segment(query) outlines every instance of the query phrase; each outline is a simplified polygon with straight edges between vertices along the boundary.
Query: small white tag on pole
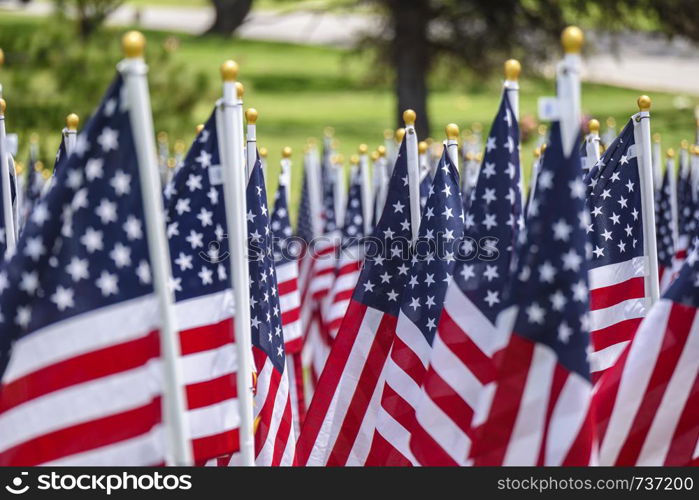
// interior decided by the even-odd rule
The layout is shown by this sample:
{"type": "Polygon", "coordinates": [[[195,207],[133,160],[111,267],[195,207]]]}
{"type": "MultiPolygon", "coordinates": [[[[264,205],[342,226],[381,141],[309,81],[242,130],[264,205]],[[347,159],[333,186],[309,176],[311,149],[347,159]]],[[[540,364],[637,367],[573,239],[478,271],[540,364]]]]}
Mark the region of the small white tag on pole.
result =
{"type": "Polygon", "coordinates": [[[540,97],[538,101],[538,111],[539,119],[543,121],[555,121],[560,119],[560,113],[559,102],[556,97],[540,97]]]}

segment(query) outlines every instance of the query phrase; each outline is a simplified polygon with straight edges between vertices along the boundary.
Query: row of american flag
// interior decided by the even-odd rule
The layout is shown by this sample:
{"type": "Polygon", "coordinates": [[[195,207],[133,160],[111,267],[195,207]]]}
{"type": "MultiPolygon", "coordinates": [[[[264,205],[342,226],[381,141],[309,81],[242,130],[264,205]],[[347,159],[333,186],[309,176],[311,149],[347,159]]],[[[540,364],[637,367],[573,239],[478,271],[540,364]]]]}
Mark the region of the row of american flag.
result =
{"type": "MultiPolygon", "coordinates": [[[[285,149],[272,206],[267,203],[265,163],[256,150],[256,111],[248,110],[245,146],[230,135],[225,92],[175,168],[158,170],[152,125],[138,120],[151,112],[136,82],[146,83],[140,55],[128,54],[97,110],[78,134],[76,119],[69,120],[50,178],[44,184],[31,167],[25,180],[15,177],[12,157],[2,149],[0,240],[5,257],[0,273],[0,465],[247,465],[245,446],[257,465],[699,465],[699,257],[699,145],[669,154],[663,170],[651,148],[649,98],[639,98],[639,109],[617,136],[600,137],[598,123],[581,137],[579,63],[582,32],[571,26],[563,34],[565,57],[557,68],[557,98],[542,99],[540,113],[552,122],[525,191],[521,175],[517,62],[508,60],[501,99],[484,145],[457,148],[458,128],[449,124],[441,154],[435,157],[417,138],[412,110],[405,113],[406,128],[371,157],[363,145],[353,162],[347,186],[330,138],[305,150],[298,219],[294,230],[290,221],[291,152],[285,149]],[[236,186],[228,172],[235,151],[246,182],[236,186]],[[248,237],[230,238],[233,217],[248,237]],[[231,263],[242,252],[247,258],[246,274],[231,263]],[[235,277],[248,276],[247,286],[235,288],[235,277]],[[244,210],[235,213],[230,204],[232,195],[244,210]],[[247,406],[243,391],[252,391],[252,409],[247,406]],[[242,315],[238,300],[250,308],[242,315]]],[[[232,108],[240,139],[244,128],[241,91],[232,108]]]]}

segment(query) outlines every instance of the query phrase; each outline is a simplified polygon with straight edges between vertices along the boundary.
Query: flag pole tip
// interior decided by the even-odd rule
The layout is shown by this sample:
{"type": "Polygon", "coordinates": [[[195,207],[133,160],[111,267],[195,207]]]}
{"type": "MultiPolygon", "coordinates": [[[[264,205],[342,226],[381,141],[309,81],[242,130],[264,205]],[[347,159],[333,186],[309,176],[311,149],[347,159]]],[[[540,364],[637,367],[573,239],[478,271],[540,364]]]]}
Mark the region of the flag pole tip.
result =
{"type": "Polygon", "coordinates": [[[79,117],[78,115],[74,113],[70,113],[66,118],[65,123],[66,121],[66,126],[68,130],[75,131],[77,130],[79,123],[79,117]]]}
{"type": "Polygon", "coordinates": [[[380,157],[378,151],[373,151],[370,156],[373,162],[374,160],[374,162],[378,161],[379,157],[380,157]]]}
{"type": "Polygon", "coordinates": [[[239,67],[237,63],[233,60],[227,60],[223,62],[220,68],[220,71],[223,81],[234,81],[237,79],[239,71],[239,67]]]}
{"type": "Polygon", "coordinates": [[[588,123],[588,128],[590,132],[591,133],[598,134],[600,130],[600,125],[599,121],[595,119],[591,119],[588,123]]]}
{"type": "Polygon", "coordinates": [[[334,136],[335,132],[334,128],[330,126],[326,126],[324,129],[324,136],[327,138],[331,138],[334,136]]]}
{"type": "Polygon", "coordinates": [[[144,36],[140,31],[132,30],[124,34],[122,38],[122,50],[126,58],[142,58],[144,53],[146,40],[144,36]]]}
{"type": "Polygon", "coordinates": [[[0,98],[0,115],[4,115],[6,110],[6,102],[4,99],[0,98]]]}
{"type": "Polygon", "coordinates": [[[410,109],[406,109],[403,113],[403,119],[405,123],[406,126],[413,126],[415,123],[416,118],[416,114],[414,110],[410,109]]]}
{"type": "Polygon", "coordinates": [[[682,141],[681,139],[680,145],[681,149],[686,150],[688,150],[689,146],[689,142],[685,139],[683,139],[682,141]]]}
{"type": "Polygon", "coordinates": [[[385,129],[383,133],[384,137],[384,139],[388,140],[394,137],[394,131],[390,129],[385,129]]]}
{"type": "Polygon", "coordinates": [[[259,154],[261,158],[266,158],[268,154],[268,151],[266,147],[260,147],[259,150],[259,154]]]}
{"type": "Polygon", "coordinates": [[[566,54],[573,54],[580,53],[584,40],[584,35],[582,30],[576,26],[568,26],[563,31],[561,37],[561,43],[566,54]]]}
{"type": "Polygon", "coordinates": [[[405,128],[398,128],[395,132],[395,138],[396,142],[401,143],[405,135],[405,128]]]}
{"type": "Polygon", "coordinates": [[[168,141],[168,133],[165,131],[159,131],[157,135],[157,141],[161,143],[164,143],[168,141]]]}
{"type": "Polygon", "coordinates": [[[675,152],[673,148],[668,148],[666,152],[667,158],[671,159],[674,158],[675,154],[675,152]]]}
{"type": "Polygon", "coordinates": [[[287,146],[282,149],[282,157],[287,159],[291,157],[292,153],[292,148],[288,146],[287,146]]]}
{"type": "Polygon", "coordinates": [[[379,145],[377,148],[377,153],[378,153],[380,157],[385,157],[386,153],[386,149],[384,145],[379,145]]]}
{"type": "Polygon", "coordinates": [[[657,133],[657,132],[653,134],[652,137],[653,142],[658,143],[662,142],[661,141],[661,137],[660,133],[657,133]]]}
{"type": "Polygon", "coordinates": [[[0,48],[0,66],[4,65],[5,58],[4,56],[4,52],[2,48],[0,48]]]}
{"type": "Polygon", "coordinates": [[[533,152],[535,158],[539,158],[541,155],[541,147],[536,147],[533,152]]]}
{"type": "Polygon", "coordinates": [[[449,140],[458,140],[460,134],[458,125],[457,125],[453,123],[449,123],[445,128],[445,132],[449,140]]]}
{"type": "Polygon", "coordinates": [[[245,113],[245,116],[248,123],[248,124],[255,125],[258,117],[258,113],[256,109],[254,108],[248,108],[245,113]]]}
{"type": "Polygon", "coordinates": [[[236,95],[238,99],[242,99],[242,96],[243,98],[245,92],[245,88],[243,84],[237,81],[235,83],[236,91],[236,95]]]}
{"type": "Polygon", "coordinates": [[[504,69],[505,79],[508,81],[518,81],[521,71],[521,65],[519,61],[515,59],[508,59],[504,64],[504,69]]]}
{"type": "Polygon", "coordinates": [[[195,131],[197,135],[204,129],[204,124],[202,123],[198,124],[197,124],[195,128],[195,131]]]}
{"type": "Polygon", "coordinates": [[[358,146],[358,152],[363,155],[367,153],[368,149],[368,146],[365,144],[363,143],[358,146]]]}
{"type": "Polygon", "coordinates": [[[645,112],[650,111],[652,103],[652,101],[650,97],[646,95],[641,95],[637,100],[637,104],[639,108],[640,111],[644,111],[645,112]]]}
{"type": "Polygon", "coordinates": [[[350,156],[350,163],[353,165],[358,165],[359,161],[359,156],[356,154],[354,154],[350,156]]]}
{"type": "Polygon", "coordinates": [[[427,152],[428,148],[428,143],[425,141],[420,141],[418,144],[418,148],[419,154],[424,154],[427,152]]]}

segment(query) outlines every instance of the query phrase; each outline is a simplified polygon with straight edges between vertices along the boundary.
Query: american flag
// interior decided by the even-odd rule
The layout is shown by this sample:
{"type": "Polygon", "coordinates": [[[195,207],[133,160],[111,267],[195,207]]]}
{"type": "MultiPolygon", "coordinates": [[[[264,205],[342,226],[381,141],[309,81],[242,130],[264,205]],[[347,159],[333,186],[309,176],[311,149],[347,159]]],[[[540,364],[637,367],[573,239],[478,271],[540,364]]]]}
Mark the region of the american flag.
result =
{"type": "Polygon", "coordinates": [[[411,237],[411,227],[406,146],[404,141],[401,146],[391,178],[383,214],[373,233],[379,240],[365,255],[364,265],[345,317],[335,340],[325,368],[318,382],[297,446],[297,460],[299,465],[356,465],[364,463],[373,435],[373,425],[384,383],[380,376],[393,340],[400,307],[400,299],[408,279],[411,237]],[[381,275],[393,277],[387,280],[381,275]]]}
{"type": "Polygon", "coordinates": [[[164,190],[167,233],[172,264],[172,286],[175,296],[175,315],[180,332],[181,368],[186,386],[188,418],[195,462],[201,464],[212,458],[232,453],[239,449],[239,416],[236,381],[237,360],[233,331],[234,302],[230,282],[228,261],[229,245],[225,230],[226,226],[220,158],[215,113],[213,113],[194,141],[181,166],[164,190]]]}
{"type": "Polygon", "coordinates": [[[331,339],[335,338],[348,307],[359,276],[362,263],[362,248],[364,231],[362,195],[362,180],[361,171],[357,169],[353,174],[350,188],[342,233],[342,241],[338,248],[333,283],[325,299],[323,317],[325,330],[331,339]]]}
{"type": "Polygon", "coordinates": [[[586,178],[587,190],[587,203],[590,214],[590,221],[586,229],[590,245],[588,257],[588,277],[590,288],[590,322],[592,353],[590,357],[590,369],[594,380],[615,363],[650,307],[649,291],[645,285],[649,272],[648,257],[645,252],[640,178],[638,152],[634,135],[635,123],[632,118],[605,152],[586,178]]]}
{"type": "Polygon", "coordinates": [[[501,332],[507,334],[504,349],[497,355],[495,383],[487,388],[480,403],[486,411],[475,416],[481,422],[471,452],[475,465],[587,465],[594,462],[594,427],[591,408],[592,387],[587,356],[589,344],[588,323],[588,287],[584,264],[585,256],[587,211],[585,205],[585,190],[577,148],[568,158],[564,156],[559,122],[554,122],[550,129],[550,140],[537,182],[538,213],[529,219],[516,252],[518,263],[506,300],[512,307],[503,311],[498,321],[501,332]]]}
{"type": "Polygon", "coordinates": [[[618,362],[603,375],[598,384],[595,399],[600,445],[600,465],[699,466],[699,322],[696,317],[699,303],[699,242],[695,240],[693,247],[677,278],[644,319],[630,344],[625,349],[618,362]]]}
{"type": "Polygon", "coordinates": [[[478,399],[485,385],[493,380],[494,370],[492,358],[500,336],[495,327],[495,321],[504,304],[504,293],[509,281],[513,247],[520,226],[521,202],[519,187],[519,128],[507,97],[503,94],[500,106],[491,128],[476,185],[471,194],[473,200],[465,217],[465,235],[460,253],[464,258],[458,261],[444,299],[444,304],[433,343],[428,369],[423,382],[423,390],[416,412],[417,425],[411,438],[411,449],[418,463],[425,465],[465,465],[473,436],[472,419],[478,399]]]}
{"type": "Polygon", "coordinates": [[[271,228],[274,238],[274,254],[284,335],[288,369],[290,381],[290,394],[294,418],[294,427],[297,435],[300,430],[300,424],[305,416],[305,393],[301,350],[303,346],[302,328],[300,314],[299,271],[297,257],[300,249],[297,242],[292,245],[292,230],[290,222],[288,207],[287,192],[290,173],[282,170],[279,179],[279,183],[275,196],[274,207],[271,218],[271,228]]]}
{"type": "MultiPolygon", "coordinates": [[[[408,274],[409,280],[402,296],[395,336],[382,375],[384,382],[372,445],[366,460],[366,465],[416,465],[409,443],[411,434],[419,424],[414,415],[420,401],[423,383],[445,296],[460,249],[464,230],[464,215],[458,174],[445,148],[432,184],[423,214],[411,264],[408,274]]],[[[386,273],[378,277],[389,284],[394,277],[386,273]]]]}
{"type": "Polygon", "coordinates": [[[254,412],[256,425],[255,445],[256,465],[293,465],[296,436],[293,428],[291,400],[289,390],[289,380],[286,361],[280,297],[274,261],[273,233],[270,226],[264,178],[258,157],[251,173],[246,192],[248,212],[247,218],[248,232],[248,251],[250,282],[251,329],[254,361],[257,374],[254,412]]]}
{"type": "Polygon", "coordinates": [[[697,228],[696,220],[697,210],[693,195],[693,185],[694,181],[691,170],[689,152],[684,148],[681,153],[681,163],[677,186],[678,214],[678,238],[675,256],[675,267],[680,266],[684,262],[692,235],[694,235],[697,228]]]}
{"type": "Polygon", "coordinates": [[[327,146],[323,154],[322,175],[322,203],[323,233],[321,238],[312,239],[312,244],[308,246],[300,267],[302,273],[308,273],[305,290],[302,287],[302,314],[305,342],[304,347],[308,353],[312,378],[316,382],[322,371],[331,347],[332,341],[324,324],[321,305],[329,292],[333,282],[336,261],[335,257],[341,238],[340,230],[337,226],[335,207],[333,166],[330,161],[327,146]]]}
{"type": "Polygon", "coordinates": [[[675,236],[677,233],[677,222],[673,208],[674,198],[673,188],[675,183],[673,177],[675,174],[674,168],[666,168],[662,178],[662,182],[657,191],[656,207],[656,221],[658,262],[660,285],[660,290],[663,291],[668,287],[672,280],[672,275],[673,261],[675,254],[675,236]]]}
{"type": "Polygon", "coordinates": [[[2,326],[0,337],[0,366],[3,372],[0,399],[0,464],[6,465],[154,465],[164,463],[164,441],[161,411],[161,369],[159,341],[160,314],[151,279],[139,174],[123,78],[117,75],[100,106],[77,139],[76,149],[56,176],[54,188],[34,207],[13,258],[0,270],[2,326]]]}

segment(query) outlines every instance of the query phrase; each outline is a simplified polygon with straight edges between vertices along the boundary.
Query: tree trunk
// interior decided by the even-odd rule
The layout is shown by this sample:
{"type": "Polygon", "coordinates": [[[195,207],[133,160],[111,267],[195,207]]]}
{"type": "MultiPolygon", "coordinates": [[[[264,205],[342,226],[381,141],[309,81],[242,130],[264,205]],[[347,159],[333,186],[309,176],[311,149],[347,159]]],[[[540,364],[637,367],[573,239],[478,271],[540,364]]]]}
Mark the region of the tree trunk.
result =
{"type": "Polygon", "coordinates": [[[253,0],[211,0],[215,10],[215,21],[206,33],[214,33],[224,35],[231,35],[243,22],[250,11],[253,0]]]}
{"type": "Polygon", "coordinates": [[[427,111],[427,76],[429,69],[431,56],[427,35],[427,31],[430,18],[429,0],[391,0],[388,3],[394,31],[394,37],[392,41],[392,54],[393,62],[396,73],[395,88],[397,96],[396,120],[399,127],[403,126],[402,112],[406,109],[412,109],[418,114],[415,126],[419,138],[424,140],[429,134],[429,123],[427,111]]]}

